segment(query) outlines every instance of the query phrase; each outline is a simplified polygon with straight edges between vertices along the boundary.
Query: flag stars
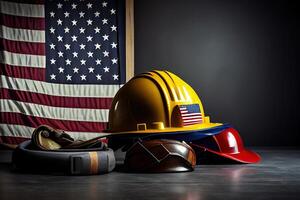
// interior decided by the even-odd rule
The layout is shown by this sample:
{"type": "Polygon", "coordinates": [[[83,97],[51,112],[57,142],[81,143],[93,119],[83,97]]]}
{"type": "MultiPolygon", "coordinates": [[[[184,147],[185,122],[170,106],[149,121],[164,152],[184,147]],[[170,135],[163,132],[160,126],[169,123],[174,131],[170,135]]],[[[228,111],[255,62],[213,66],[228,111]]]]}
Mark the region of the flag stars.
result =
{"type": "Polygon", "coordinates": [[[86,75],[81,75],[80,78],[81,76],[81,80],[86,80],[86,75]]]}
{"type": "Polygon", "coordinates": [[[55,31],[56,30],[52,27],[48,30],[50,30],[50,33],[54,33],[55,31]]]}
{"type": "Polygon", "coordinates": [[[77,25],[77,21],[75,20],[70,21],[72,22],[72,26],[76,26],[77,25]]]}
{"type": "Polygon", "coordinates": [[[54,3],[54,6],[61,9],[60,12],[56,13],[55,9],[48,13],[48,16],[54,25],[48,27],[48,33],[52,34],[54,39],[49,44],[48,48],[54,55],[47,59],[48,64],[55,67],[57,71],[48,74],[48,78],[55,81],[60,80],[70,83],[79,81],[87,83],[87,81],[96,81],[100,84],[103,79],[101,78],[107,75],[111,82],[121,79],[119,74],[114,72],[113,67],[119,65],[118,57],[114,55],[117,50],[118,46],[117,40],[113,40],[114,32],[118,31],[117,25],[112,22],[110,17],[114,17],[118,12],[116,8],[112,7],[107,0],[100,1],[100,5],[94,3],[90,1],[86,1],[83,5],[89,12],[82,10],[79,3],[70,1],[68,3],[64,3],[65,0],[54,3]],[[96,8],[99,7],[107,7],[107,16],[103,16],[103,12],[96,8]]]}
{"type": "Polygon", "coordinates": [[[108,21],[105,17],[102,21],[103,25],[106,24],[108,24],[108,21]]]}
{"type": "Polygon", "coordinates": [[[88,20],[87,21],[87,25],[92,25],[93,21],[90,19],[88,20]]]}
{"type": "Polygon", "coordinates": [[[106,66],[103,68],[103,69],[105,73],[109,72],[110,68],[106,66]]]}
{"type": "Polygon", "coordinates": [[[99,74],[96,75],[97,80],[102,80],[102,76],[99,74]]]}
{"type": "Polygon", "coordinates": [[[82,60],[84,59],[80,60],[81,64],[82,65],[86,65],[86,60],[82,60]]]}
{"type": "Polygon", "coordinates": [[[113,42],[112,45],[111,43],[112,48],[117,48],[117,44],[113,42]]]}
{"type": "Polygon", "coordinates": [[[64,45],[66,50],[70,50],[70,46],[72,46],[70,44],[66,44],[64,45]]]}
{"type": "Polygon", "coordinates": [[[80,33],[85,33],[85,29],[81,27],[79,30],[80,30],[80,33]]]}
{"type": "Polygon", "coordinates": [[[87,45],[81,44],[80,45],[80,49],[85,49],[85,46],[87,45]]]}
{"type": "Polygon", "coordinates": [[[93,57],[93,52],[89,51],[87,54],[88,54],[88,57],[93,57]]]}
{"type": "Polygon", "coordinates": [[[89,9],[91,9],[93,4],[89,3],[87,5],[88,10],[89,9]]]}
{"type": "Polygon", "coordinates": [[[77,41],[77,36],[74,35],[71,37],[73,42],[76,41],[77,41]]]}
{"type": "Polygon", "coordinates": [[[90,67],[89,69],[88,67],[89,73],[94,73],[94,68],[90,67]]]}
{"type": "Polygon", "coordinates": [[[55,64],[56,60],[52,58],[51,61],[50,59],[51,64],[55,64]]]}
{"type": "Polygon", "coordinates": [[[116,14],[116,10],[112,9],[110,10],[111,14],[112,15],[116,14]]]}
{"type": "Polygon", "coordinates": [[[86,39],[87,37],[87,42],[92,41],[93,37],[91,36],[87,36],[86,39]]]}
{"type": "Polygon", "coordinates": [[[59,73],[63,73],[64,72],[64,68],[60,67],[58,68],[59,72],[59,73]]]}
{"type": "Polygon", "coordinates": [[[71,65],[71,60],[67,59],[66,61],[65,59],[66,65],[71,65]]]}
{"type": "Polygon", "coordinates": [[[76,52],[71,53],[73,54],[73,58],[78,57],[78,53],[76,52]]]}
{"type": "Polygon", "coordinates": [[[55,74],[51,74],[50,76],[51,80],[56,80],[56,75],[55,74]]]}
{"type": "Polygon", "coordinates": [[[117,27],[114,25],[110,27],[111,29],[111,31],[117,31],[117,27]]]}
{"type": "Polygon", "coordinates": [[[59,57],[63,57],[63,52],[59,51],[58,54],[59,57]]]}
{"type": "Polygon", "coordinates": [[[96,65],[101,65],[101,60],[99,59],[96,60],[96,65]]]}
{"type": "Polygon", "coordinates": [[[94,30],[95,30],[95,33],[100,33],[100,28],[96,27],[94,30]]]}
{"type": "Polygon", "coordinates": [[[65,14],[64,12],[65,18],[69,17],[70,13],[69,12],[65,12],[65,14]]]}
{"type": "Polygon", "coordinates": [[[49,46],[50,46],[50,49],[55,49],[56,44],[55,46],[52,42],[49,46]]]}
{"type": "Polygon", "coordinates": [[[85,13],[81,11],[79,14],[80,16],[80,18],[84,18],[85,13]]]}
{"type": "Polygon", "coordinates": [[[117,64],[118,59],[114,58],[112,60],[111,58],[112,64],[117,64]]]}
{"type": "Polygon", "coordinates": [[[62,8],[63,5],[60,3],[58,3],[57,6],[58,9],[62,8]]]}
{"type": "Polygon", "coordinates": [[[64,27],[64,32],[67,33],[69,33],[70,30],[67,26],[65,29],[64,27]]]}
{"type": "Polygon", "coordinates": [[[63,37],[59,35],[58,38],[57,36],[58,41],[62,41],[63,37]]]}
{"type": "Polygon", "coordinates": [[[109,36],[105,34],[105,35],[102,36],[104,41],[109,39],[109,36]]]}
{"type": "Polygon", "coordinates": [[[79,69],[80,68],[75,67],[74,69],[73,67],[73,73],[78,73],[79,69]]]}
{"type": "Polygon", "coordinates": [[[58,19],[57,22],[58,25],[62,25],[62,22],[64,22],[60,19],[58,19]]]}
{"type": "Polygon", "coordinates": [[[119,75],[113,74],[112,76],[114,80],[118,80],[119,75]]]}
{"type": "Polygon", "coordinates": [[[109,52],[105,51],[103,52],[104,56],[105,57],[109,57],[109,52]]]}
{"type": "Polygon", "coordinates": [[[67,79],[67,81],[71,81],[72,76],[68,74],[66,77],[67,79]]]}
{"type": "Polygon", "coordinates": [[[77,7],[77,5],[73,3],[71,6],[72,6],[72,9],[76,9],[77,7]]]}
{"type": "Polygon", "coordinates": [[[101,47],[101,45],[97,43],[95,45],[94,43],[95,49],[100,49],[101,47]]]}

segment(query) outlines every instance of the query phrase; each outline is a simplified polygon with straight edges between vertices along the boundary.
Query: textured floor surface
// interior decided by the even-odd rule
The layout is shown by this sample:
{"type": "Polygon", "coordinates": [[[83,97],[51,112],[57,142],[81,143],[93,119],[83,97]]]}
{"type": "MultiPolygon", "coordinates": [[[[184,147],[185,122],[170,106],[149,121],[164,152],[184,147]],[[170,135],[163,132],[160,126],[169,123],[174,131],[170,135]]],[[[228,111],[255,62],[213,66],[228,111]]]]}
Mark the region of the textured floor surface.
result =
{"type": "Polygon", "coordinates": [[[149,199],[153,200],[160,199],[181,200],[212,199],[300,199],[300,149],[264,149],[260,148],[255,150],[264,158],[260,164],[252,165],[206,165],[198,166],[194,172],[182,173],[158,174],[129,174],[117,172],[113,172],[109,174],[97,176],[80,176],[76,177],[66,176],[16,174],[10,172],[9,165],[5,164],[0,164],[0,200],[13,199],[32,199],[36,200],[45,199],[83,199],[138,199],[136,200],[149,199]]]}

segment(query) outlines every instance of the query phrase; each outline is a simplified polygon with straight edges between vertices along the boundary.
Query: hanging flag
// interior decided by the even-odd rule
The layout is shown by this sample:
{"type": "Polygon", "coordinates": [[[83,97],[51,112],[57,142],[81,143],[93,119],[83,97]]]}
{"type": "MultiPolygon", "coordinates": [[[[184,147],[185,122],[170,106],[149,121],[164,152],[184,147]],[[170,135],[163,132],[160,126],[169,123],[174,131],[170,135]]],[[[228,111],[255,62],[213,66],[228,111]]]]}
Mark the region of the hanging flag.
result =
{"type": "Polygon", "coordinates": [[[75,138],[88,139],[98,136],[106,127],[108,120],[108,113],[113,96],[125,81],[125,52],[124,48],[125,20],[125,8],[124,1],[119,0],[74,0],[70,1],[64,0],[40,1],[42,0],[12,1],[4,1],[0,0],[0,39],[1,43],[0,50],[0,63],[1,67],[0,74],[0,141],[15,144],[30,138],[33,129],[42,124],[46,124],[56,128],[64,130],[75,138]]]}

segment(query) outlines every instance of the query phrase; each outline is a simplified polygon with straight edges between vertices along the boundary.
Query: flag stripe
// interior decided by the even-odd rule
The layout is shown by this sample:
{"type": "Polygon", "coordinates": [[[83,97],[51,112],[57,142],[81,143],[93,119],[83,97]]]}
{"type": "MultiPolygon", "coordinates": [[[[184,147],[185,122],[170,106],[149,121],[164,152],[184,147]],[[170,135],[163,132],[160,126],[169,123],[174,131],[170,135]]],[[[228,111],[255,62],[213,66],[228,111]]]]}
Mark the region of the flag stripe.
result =
{"type": "Polygon", "coordinates": [[[97,98],[75,97],[77,98],[69,97],[53,96],[31,92],[22,91],[5,89],[6,88],[2,88],[0,91],[2,95],[1,98],[4,99],[10,99],[23,102],[27,102],[29,103],[31,102],[36,104],[47,105],[55,107],[77,108],[103,109],[109,109],[112,102],[112,98],[97,98]]]}
{"type": "Polygon", "coordinates": [[[188,120],[184,120],[184,123],[195,122],[201,122],[203,120],[199,119],[190,119],[188,120]]]}
{"type": "MultiPolygon", "coordinates": [[[[4,135],[1,131],[0,129],[0,142],[1,142],[9,144],[19,144],[25,141],[31,139],[27,137],[8,136],[2,136],[3,135],[4,135]]],[[[7,133],[5,134],[7,135],[7,133]]]]}
{"type": "Polygon", "coordinates": [[[0,75],[3,75],[16,78],[29,79],[40,81],[45,81],[45,69],[43,68],[21,67],[17,66],[13,66],[0,63],[0,75]]]}
{"type": "Polygon", "coordinates": [[[201,117],[201,113],[190,113],[186,114],[182,114],[182,116],[197,116],[201,117]]]}
{"type": "Polygon", "coordinates": [[[57,84],[53,84],[40,81],[8,77],[1,74],[0,79],[0,88],[5,88],[9,89],[27,91],[31,92],[35,92],[43,94],[47,94],[53,96],[57,96],[78,97],[113,97],[121,86],[119,85],[77,85],[57,84]]]}
{"type": "Polygon", "coordinates": [[[198,115],[197,116],[183,117],[181,118],[185,120],[186,119],[201,119],[203,117],[198,115]]]}
{"type": "Polygon", "coordinates": [[[25,54],[13,53],[6,51],[2,51],[0,55],[0,59],[1,63],[11,65],[22,66],[26,67],[26,66],[30,67],[45,68],[45,56],[31,55],[25,54]]]}
{"type": "MultiPolygon", "coordinates": [[[[0,124],[0,132],[2,136],[11,136],[9,133],[13,132],[16,137],[30,138],[32,133],[34,130],[34,128],[32,127],[24,126],[22,125],[0,124]]],[[[104,133],[100,133],[92,132],[94,133],[88,132],[78,132],[64,131],[69,134],[75,139],[90,139],[99,136],[103,136],[108,135],[104,133]]]]}
{"type": "Polygon", "coordinates": [[[45,41],[45,31],[41,30],[35,30],[23,29],[13,28],[2,25],[1,24],[0,33],[0,38],[4,38],[4,39],[20,41],[29,42],[37,42],[44,43],[45,41]]]}
{"type": "MultiPolygon", "coordinates": [[[[8,1],[18,3],[33,4],[44,4],[45,2],[45,0],[10,0],[8,1]]],[[[53,0],[49,0],[51,1],[53,0]]]]}
{"type": "Polygon", "coordinates": [[[45,28],[45,22],[44,18],[38,18],[26,17],[22,17],[4,14],[3,13],[0,17],[0,24],[9,27],[14,28],[25,29],[40,30],[44,30],[45,28]]]}
{"type": "MultiPolygon", "coordinates": [[[[194,125],[199,123],[197,122],[198,123],[192,122],[186,122],[185,124],[184,122],[184,126],[190,125],[194,125]]],[[[201,121],[200,120],[200,122],[201,122],[201,121]]]]}
{"type": "Polygon", "coordinates": [[[37,55],[45,55],[45,45],[40,43],[33,43],[17,41],[2,39],[0,39],[0,45],[1,43],[0,50],[5,50],[9,52],[15,53],[19,53],[37,55]]]}
{"type": "Polygon", "coordinates": [[[14,15],[18,16],[31,17],[43,17],[45,16],[44,11],[44,5],[34,4],[17,3],[13,2],[4,1],[0,1],[0,12],[4,14],[14,15]]]}
{"type": "Polygon", "coordinates": [[[108,120],[108,110],[106,109],[88,109],[68,108],[64,108],[48,106],[30,103],[28,103],[17,101],[12,100],[0,99],[0,103],[1,111],[4,112],[8,112],[23,113],[27,115],[35,116],[54,119],[69,120],[80,121],[103,122],[107,122],[108,120]]]}
{"type": "Polygon", "coordinates": [[[0,113],[1,118],[0,119],[0,123],[6,124],[25,125],[29,125],[29,124],[34,128],[35,128],[42,124],[46,124],[57,128],[59,127],[60,129],[65,130],[76,132],[100,132],[105,129],[106,129],[107,125],[107,122],[84,122],[80,121],[62,120],[58,120],[54,119],[31,116],[20,113],[4,112],[0,113]]]}

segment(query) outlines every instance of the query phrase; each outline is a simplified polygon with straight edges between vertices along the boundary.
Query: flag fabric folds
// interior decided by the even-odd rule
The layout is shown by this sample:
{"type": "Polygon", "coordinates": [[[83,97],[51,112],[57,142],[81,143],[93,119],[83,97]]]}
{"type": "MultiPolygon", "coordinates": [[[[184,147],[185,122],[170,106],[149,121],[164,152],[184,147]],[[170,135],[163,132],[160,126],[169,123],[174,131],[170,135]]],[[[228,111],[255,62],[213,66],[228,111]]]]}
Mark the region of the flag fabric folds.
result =
{"type": "Polygon", "coordinates": [[[16,144],[28,139],[35,128],[43,123],[65,131],[75,138],[87,139],[99,136],[106,127],[108,120],[108,113],[113,97],[124,82],[125,78],[124,24],[125,24],[124,13],[125,9],[124,2],[120,0],[105,0],[101,1],[95,0],[56,0],[48,1],[34,0],[20,1],[16,0],[10,1],[0,0],[0,52],[0,142],[16,144]]]}

